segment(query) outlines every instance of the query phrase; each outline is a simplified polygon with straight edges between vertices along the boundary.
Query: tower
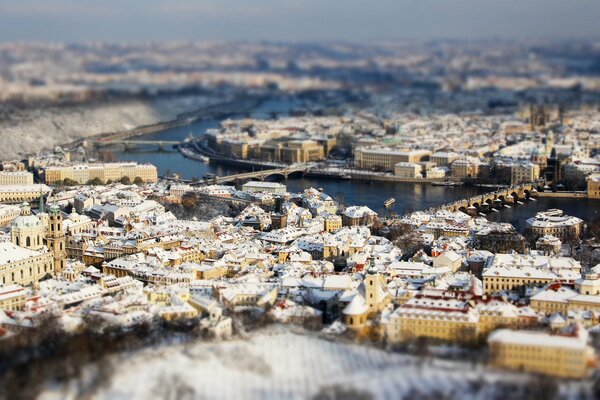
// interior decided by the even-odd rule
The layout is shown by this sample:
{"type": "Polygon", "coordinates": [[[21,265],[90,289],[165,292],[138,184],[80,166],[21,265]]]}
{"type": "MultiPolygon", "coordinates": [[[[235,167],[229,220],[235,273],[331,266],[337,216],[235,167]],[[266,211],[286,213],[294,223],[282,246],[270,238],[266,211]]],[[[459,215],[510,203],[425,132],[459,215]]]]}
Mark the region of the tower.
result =
{"type": "Polygon", "coordinates": [[[49,209],[49,219],[48,230],[46,240],[48,247],[53,254],[54,264],[54,272],[57,273],[61,272],[65,266],[66,258],[65,243],[66,245],[65,235],[63,229],[63,219],[61,211],[58,205],[55,202],[49,209]]]}
{"type": "Polygon", "coordinates": [[[380,275],[375,266],[375,258],[373,255],[371,258],[369,267],[364,280],[365,298],[369,311],[369,316],[373,315],[381,310],[385,305],[389,303],[390,298],[387,292],[385,281],[381,275],[380,275]]]}
{"type": "Polygon", "coordinates": [[[545,150],[546,154],[550,154],[551,153],[553,148],[554,148],[554,134],[552,130],[551,130],[547,133],[546,137],[546,141],[545,145],[546,149],[545,150]]]}

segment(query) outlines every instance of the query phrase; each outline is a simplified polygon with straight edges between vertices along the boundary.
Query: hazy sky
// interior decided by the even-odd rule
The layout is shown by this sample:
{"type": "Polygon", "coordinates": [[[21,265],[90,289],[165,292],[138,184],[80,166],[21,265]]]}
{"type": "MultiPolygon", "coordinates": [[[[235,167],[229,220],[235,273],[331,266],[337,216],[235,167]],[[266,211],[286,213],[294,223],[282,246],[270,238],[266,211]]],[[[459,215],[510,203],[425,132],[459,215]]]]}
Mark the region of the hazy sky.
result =
{"type": "Polygon", "coordinates": [[[186,0],[176,1],[154,0],[0,0],[0,41],[24,40],[78,41],[226,39],[239,40],[342,40],[357,41],[408,38],[543,38],[600,37],[600,0],[336,0],[186,0]]]}

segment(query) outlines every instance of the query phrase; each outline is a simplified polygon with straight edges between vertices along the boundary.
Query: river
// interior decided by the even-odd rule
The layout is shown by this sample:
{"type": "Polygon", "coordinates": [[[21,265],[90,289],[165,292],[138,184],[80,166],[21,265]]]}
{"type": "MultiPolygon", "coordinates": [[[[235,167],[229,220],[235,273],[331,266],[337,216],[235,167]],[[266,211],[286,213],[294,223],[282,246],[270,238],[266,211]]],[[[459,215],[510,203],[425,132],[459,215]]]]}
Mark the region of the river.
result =
{"type": "MultiPolygon", "coordinates": [[[[463,186],[453,187],[433,186],[428,184],[414,183],[372,182],[309,178],[291,178],[285,182],[289,191],[298,192],[310,187],[321,188],[327,193],[348,205],[365,205],[380,213],[392,212],[400,214],[410,211],[419,210],[488,191],[489,189],[463,186]],[[397,201],[389,211],[383,207],[383,201],[391,197],[397,201]]],[[[205,164],[201,162],[185,158],[178,152],[173,150],[158,152],[151,148],[128,151],[120,150],[113,152],[118,160],[136,161],[140,163],[151,163],[157,166],[161,175],[170,171],[184,178],[203,177],[207,172],[220,176],[243,172],[240,168],[224,165],[205,164]]],[[[521,232],[525,227],[525,220],[539,211],[551,208],[560,208],[568,214],[577,216],[585,220],[591,220],[600,214],[600,201],[585,199],[543,198],[497,212],[491,213],[487,216],[490,220],[513,223],[521,232]]],[[[206,119],[189,125],[172,128],[146,135],[143,139],[152,140],[183,140],[191,134],[197,136],[209,129],[219,126],[221,119],[206,119]]],[[[273,111],[279,116],[288,115],[292,110],[302,106],[298,100],[292,98],[268,100],[262,103],[252,113],[231,117],[235,118],[270,118],[273,111]]]]}

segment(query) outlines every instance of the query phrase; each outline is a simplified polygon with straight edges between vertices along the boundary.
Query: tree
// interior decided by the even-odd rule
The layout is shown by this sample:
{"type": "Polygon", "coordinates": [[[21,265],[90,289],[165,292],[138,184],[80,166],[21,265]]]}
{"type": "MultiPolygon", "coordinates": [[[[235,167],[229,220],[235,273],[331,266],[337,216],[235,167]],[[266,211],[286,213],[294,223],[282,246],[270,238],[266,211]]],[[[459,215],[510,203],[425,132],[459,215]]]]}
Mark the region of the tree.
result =
{"type": "Polygon", "coordinates": [[[193,209],[197,207],[198,207],[198,199],[195,193],[191,192],[187,192],[182,195],[181,203],[184,208],[187,209],[193,209]]]}
{"type": "Polygon", "coordinates": [[[405,253],[413,253],[423,247],[423,241],[422,234],[412,225],[404,223],[393,223],[390,227],[386,237],[405,253]]]}
{"type": "Polygon", "coordinates": [[[131,183],[131,181],[129,177],[127,176],[125,176],[120,179],[120,183],[126,185],[130,185],[131,183]]]}
{"type": "Polygon", "coordinates": [[[139,186],[144,184],[144,180],[141,177],[137,176],[136,176],[133,182],[134,184],[139,186]]]}
{"type": "Polygon", "coordinates": [[[74,180],[69,178],[65,178],[63,181],[63,184],[66,186],[74,186],[78,185],[78,182],[74,180]]]}
{"type": "Polygon", "coordinates": [[[98,177],[92,179],[87,182],[88,185],[102,185],[105,183],[98,177]]]}
{"type": "Polygon", "coordinates": [[[591,234],[596,242],[600,242],[600,216],[598,217],[597,217],[592,221],[588,224],[588,230],[589,234],[591,234]]]}
{"type": "Polygon", "coordinates": [[[565,232],[565,233],[562,239],[563,239],[563,243],[568,247],[569,251],[569,256],[573,256],[574,251],[575,247],[579,245],[580,241],[579,237],[576,232],[570,229],[565,232]]]}

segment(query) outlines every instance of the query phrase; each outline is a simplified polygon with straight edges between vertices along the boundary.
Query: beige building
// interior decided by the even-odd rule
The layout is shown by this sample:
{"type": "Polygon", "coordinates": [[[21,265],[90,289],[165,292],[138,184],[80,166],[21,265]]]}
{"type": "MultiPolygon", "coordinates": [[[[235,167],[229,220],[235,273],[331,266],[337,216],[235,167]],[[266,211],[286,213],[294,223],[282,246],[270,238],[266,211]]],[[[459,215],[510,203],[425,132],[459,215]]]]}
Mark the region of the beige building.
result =
{"type": "Polygon", "coordinates": [[[285,185],[276,182],[260,181],[250,181],[242,185],[242,190],[248,192],[260,192],[277,193],[281,194],[282,193],[286,193],[287,189],[285,185]]]}
{"type": "Polygon", "coordinates": [[[140,164],[128,162],[126,163],[85,164],[79,164],[60,166],[50,166],[43,169],[43,176],[46,184],[51,184],[68,179],[73,180],[81,184],[85,184],[89,181],[97,178],[104,182],[111,181],[118,181],[127,176],[133,182],[137,177],[141,178],[144,182],[156,182],[158,178],[157,168],[150,164],[140,164]]]}
{"type": "Polygon", "coordinates": [[[540,175],[540,169],[539,165],[528,162],[523,163],[513,164],[511,167],[511,184],[515,185],[523,183],[527,183],[535,181],[539,179],[540,175]]]}
{"type": "Polygon", "coordinates": [[[600,174],[595,174],[587,178],[587,194],[589,198],[600,198],[600,174]]]}
{"type": "Polygon", "coordinates": [[[461,268],[462,264],[462,257],[454,251],[447,251],[438,256],[433,259],[433,268],[438,269],[447,268],[453,273],[457,271],[461,268]]]}
{"type": "Polygon", "coordinates": [[[503,329],[492,332],[488,340],[492,364],[499,367],[522,371],[537,373],[566,378],[582,379],[587,377],[595,358],[594,350],[587,345],[586,341],[583,337],[552,335],[544,332],[526,331],[518,331],[503,329]]]}
{"type": "Polygon", "coordinates": [[[531,232],[535,237],[542,237],[548,235],[550,235],[561,240],[573,238],[577,238],[581,235],[584,223],[582,219],[572,216],[564,215],[563,211],[558,209],[549,209],[549,210],[537,213],[534,217],[527,219],[527,230],[531,232]]]}
{"type": "Polygon", "coordinates": [[[406,178],[412,178],[410,179],[418,178],[422,178],[421,170],[423,170],[419,164],[407,162],[400,162],[394,165],[394,174],[399,177],[406,178]]]}
{"type": "Polygon", "coordinates": [[[359,147],[354,150],[354,162],[356,167],[363,169],[370,169],[377,168],[389,171],[395,171],[395,165],[401,162],[412,163],[416,163],[427,160],[432,152],[425,150],[400,151],[389,149],[374,149],[359,147]]]}
{"type": "Polygon", "coordinates": [[[19,206],[13,205],[0,205],[0,226],[2,227],[9,226],[17,217],[21,215],[21,210],[19,206]]]}
{"type": "Polygon", "coordinates": [[[452,162],[451,167],[451,173],[453,177],[461,179],[470,178],[477,178],[480,174],[480,167],[481,163],[477,160],[469,159],[459,159],[452,162]]]}
{"type": "Polygon", "coordinates": [[[23,310],[27,297],[27,293],[26,289],[19,285],[8,285],[0,287],[0,310],[11,311],[16,311],[23,310]]]}
{"type": "Polygon", "coordinates": [[[50,193],[51,189],[45,184],[35,184],[31,185],[12,185],[0,186],[0,202],[2,203],[19,204],[25,202],[31,202],[40,198],[40,194],[47,195],[50,193]]]}
{"type": "Polygon", "coordinates": [[[47,274],[53,274],[53,260],[52,253],[43,248],[40,250],[33,250],[21,247],[11,242],[2,242],[0,245],[0,275],[2,284],[5,285],[17,284],[22,285],[28,285],[36,283],[47,274]]]}
{"type": "Polygon", "coordinates": [[[449,166],[456,160],[457,160],[464,156],[462,156],[459,154],[452,152],[437,152],[431,155],[431,161],[435,163],[436,163],[437,166],[449,166]]]}
{"type": "Polygon", "coordinates": [[[496,300],[481,302],[466,299],[456,298],[456,292],[450,295],[414,297],[408,299],[390,315],[383,319],[387,340],[391,343],[396,343],[420,337],[456,342],[469,342],[486,335],[493,330],[502,327],[522,328],[537,325],[537,315],[530,309],[521,309],[507,302],[496,300]]]}
{"type": "Polygon", "coordinates": [[[15,185],[33,185],[33,174],[29,172],[25,171],[17,171],[13,172],[5,171],[0,171],[0,186],[15,185]]]}

